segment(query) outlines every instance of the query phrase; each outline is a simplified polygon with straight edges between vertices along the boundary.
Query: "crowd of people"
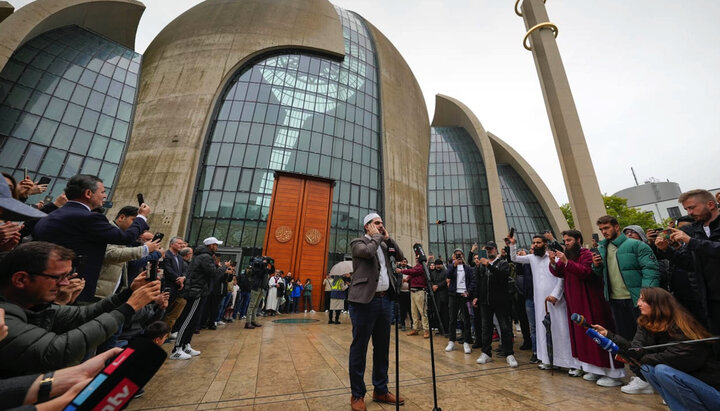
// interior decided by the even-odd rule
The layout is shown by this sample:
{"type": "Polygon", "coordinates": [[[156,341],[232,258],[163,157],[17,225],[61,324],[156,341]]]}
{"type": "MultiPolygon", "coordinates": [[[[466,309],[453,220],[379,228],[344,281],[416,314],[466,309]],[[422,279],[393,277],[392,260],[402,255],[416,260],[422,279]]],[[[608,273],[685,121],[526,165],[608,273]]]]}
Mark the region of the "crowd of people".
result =
{"type": "MultiPolygon", "coordinates": [[[[520,325],[523,342],[517,349],[532,351],[530,361],[545,370],[567,369],[568,374],[605,387],[621,386],[623,394],[660,394],[673,410],[720,407],[720,368],[718,344],[677,344],[657,351],[638,349],[645,346],[703,338],[720,334],[720,221],[716,197],[703,189],[684,193],[679,199],[688,214],[664,228],[645,230],[635,225],[621,228],[615,216],[602,216],[596,222],[603,239],[586,248],[583,233],[567,229],[558,242],[550,231],[533,236],[529,250],[521,249],[511,233],[502,248],[492,241],[473,246],[466,257],[463,249],[456,249],[446,261],[429,256],[430,284],[418,258],[412,268],[403,256],[393,270],[403,283],[398,292],[399,312],[391,317],[410,336],[429,338],[433,330],[449,339],[444,351],[452,352],[459,343],[466,355],[479,348],[478,364],[486,364],[500,356],[511,368],[520,365],[515,357],[514,321],[520,325]],[[624,353],[620,362],[586,335],[586,329],[570,320],[573,313],[581,314],[595,331],[615,342],[624,353]],[[427,297],[432,289],[435,305],[427,297]]],[[[3,408],[38,403],[37,409],[52,409],[75,394],[102,364],[135,338],[148,338],[159,344],[171,342],[170,360],[187,360],[202,353],[191,346],[194,334],[243,319],[246,330],[261,327],[258,318],[286,313],[313,312],[312,283],[275,268],[272,257],[256,256],[245,269],[217,257],[222,241],[210,236],[193,248],[180,236],[169,238],[167,250],[162,248],[163,235],[151,231],[147,221],[153,210],[146,204],[122,207],[110,219],[102,208],[107,196],[102,180],[93,175],[72,176],[62,196],[29,206],[28,197],[44,192],[44,187],[27,179],[17,182],[8,175],[0,183],[0,376],[4,379],[0,393],[12,398],[3,408]]],[[[365,296],[350,297],[358,276],[349,274],[325,278],[322,284],[329,324],[339,324],[340,312],[357,310],[365,296]]],[[[371,230],[362,241],[371,242],[379,235],[371,230]]]]}
{"type": "Polygon", "coordinates": [[[720,200],[706,190],[694,190],[683,194],[678,200],[689,213],[664,228],[644,230],[635,224],[622,228],[614,216],[602,216],[596,222],[604,239],[594,238],[590,247],[586,247],[584,235],[576,230],[564,231],[560,242],[548,231],[533,236],[529,250],[519,248],[512,233],[507,237],[503,249],[491,240],[482,247],[474,244],[467,259],[462,249],[456,249],[447,261],[429,258],[430,287],[434,293],[435,308],[425,298],[426,281],[419,262],[411,269],[403,260],[396,269],[407,289],[400,291],[400,320],[404,326],[407,309],[403,309],[403,292],[410,293],[412,331],[407,335],[417,335],[421,325],[427,339],[430,330],[423,315],[436,312],[440,319],[429,326],[436,330],[445,330],[448,353],[461,343],[465,355],[479,348],[478,365],[493,362],[493,355],[504,358],[510,368],[519,366],[514,354],[514,322],[520,326],[523,338],[519,350],[532,350],[530,362],[545,370],[565,369],[569,375],[606,387],[617,387],[625,394],[660,394],[672,409],[717,409],[720,405],[720,345],[717,341],[703,344],[683,344],[646,351],[639,348],[657,344],[698,339],[720,334],[720,221],[717,204],[720,200]],[[632,358],[620,358],[609,353],[586,334],[586,329],[570,320],[576,312],[595,330],[610,337],[619,347],[632,347],[632,358]],[[492,340],[500,340],[499,348],[492,350],[492,340]],[[627,372],[631,378],[626,385],[623,380],[627,372]],[[417,312],[416,306],[423,307],[422,314],[417,312]]]}
{"type": "Polygon", "coordinates": [[[149,339],[159,344],[172,343],[171,360],[187,360],[202,353],[191,346],[193,335],[244,318],[246,329],[261,327],[257,316],[312,310],[312,280],[302,281],[275,269],[270,257],[256,257],[247,268],[238,272],[236,262],[219,260],[217,251],[222,242],[211,236],[193,248],[180,236],[169,238],[167,251],[160,246],[164,235],[150,231],[148,219],[152,211],[147,204],[121,207],[111,219],[103,207],[107,195],[102,180],[91,175],[78,175],[71,178],[61,196],[31,205],[25,204],[32,195],[40,194],[47,188],[27,178],[19,183],[6,174],[0,183],[0,379],[1,409],[37,403],[37,409],[62,409],[106,362],[136,338],[149,339]]]}

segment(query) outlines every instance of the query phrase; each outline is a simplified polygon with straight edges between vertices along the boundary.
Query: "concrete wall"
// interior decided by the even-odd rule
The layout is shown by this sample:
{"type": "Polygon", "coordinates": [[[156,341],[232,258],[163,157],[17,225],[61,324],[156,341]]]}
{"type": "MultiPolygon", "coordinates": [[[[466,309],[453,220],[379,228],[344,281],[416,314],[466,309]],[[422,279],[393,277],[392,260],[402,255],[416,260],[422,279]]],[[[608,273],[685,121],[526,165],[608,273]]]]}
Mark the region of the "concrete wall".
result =
{"type": "Polygon", "coordinates": [[[143,57],[139,93],[133,128],[124,163],[112,200],[118,206],[136,203],[135,194],[143,191],[147,203],[155,210],[149,221],[153,229],[171,235],[184,235],[187,227],[197,173],[213,109],[230,78],[240,67],[258,55],[272,50],[292,48],[319,51],[339,58],[345,54],[341,23],[333,6],[325,0],[208,0],[185,12],[162,30],[149,46],[143,57]]]}
{"type": "Polygon", "coordinates": [[[495,241],[502,243],[509,230],[502,200],[500,182],[497,170],[497,165],[493,148],[486,131],[476,116],[466,105],[451,97],[439,94],[436,97],[435,112],[432,123],[432,127],[449,127],[458,126],[464,128],[472,137],[482,156],[486,171],[492,221],[495,241]]]}
{"type": "Polygon", "coordinates": [[[407,64],[398,51],[378,29],[366,22],[374,39],[379,63],[382,119],[384,191],[385,219],[389,230],[407,257],[412,255],[412,243],[419,242],[428,247],[429,237],[427,221],[427,193],[428,165],[430,145],[430,126],[423,95],[415,77],[407,64]]]}
{"type": "Polygon", "coordinates": [[[13,52],[29,40],[39,35],[57,28],[69,25],[76,25],[97,33],[129,48],[134,50],[136,30],[141,16],[145,9],[144,3],[134,0],[37,0],[19,9],[0,22],[0,70],[2,70],[13,52]]]}
{"type": "MultiPolygon", "coordinates": [[[[538,201],[550,223],[554,232],[559,236],[560,232],[569,229],[567,222],[557,202],[545,184],[529,163],[526,162],[523,157],[507,144],[499,138],[493,134],[488,132],[487,134],[493,146],[496,162],[511,165],[526,183],[538,201]]],[[[590,237],[586,232],[583,236],[590,237]]]]}

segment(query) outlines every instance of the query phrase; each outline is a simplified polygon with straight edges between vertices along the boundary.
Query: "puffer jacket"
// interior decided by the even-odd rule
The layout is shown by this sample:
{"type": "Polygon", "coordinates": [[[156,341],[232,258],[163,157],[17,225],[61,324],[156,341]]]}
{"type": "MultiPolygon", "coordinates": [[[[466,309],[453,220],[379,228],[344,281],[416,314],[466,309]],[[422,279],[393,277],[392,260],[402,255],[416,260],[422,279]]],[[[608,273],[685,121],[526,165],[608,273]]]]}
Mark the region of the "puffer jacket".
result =
{"type": "Polygon", "coordinates": [[[223,266],[218,267],[215,263],[212,252],[203,244],[195,248],[186,279],[183,296],[187,298],[198,298],[210,295],[212,285],[216,280],[224,275],[226,268],[223,266]]]}
{"type": "MultiPolygon", "coordinates": [[[[633,305],[637,304],[641,288],[650,287],[658,287],[660,276],[657,260],[652,250],[647,244],[637,240],[630,240],[622,233],[611,242],[617,247],[616,255],[621,275],[633,301],[633,305]]],[[[607,266],[606,267],[608,239],[604,239],[599,244],[598,251],[602,258],[603,263],[597,268],[593,263],[593,271],[597,276],[602,276],[604,283],[604,293],[605,299],[609,301],[609,286],[607,266]]]]}
{"type": "Polygon", "coordinates": [[[129,288],[88,306],[64,306],[53,304],[45,304],[29,309],[24,309],[0,296],[0,308],[5,309],[5,321],[8,327],[8,336],[0,342],[0,378],[43,372],[60,369],[80,363],[86,354],[111,337],[134,314],[134,310],[126,302],[132,292],[129,288]]]}

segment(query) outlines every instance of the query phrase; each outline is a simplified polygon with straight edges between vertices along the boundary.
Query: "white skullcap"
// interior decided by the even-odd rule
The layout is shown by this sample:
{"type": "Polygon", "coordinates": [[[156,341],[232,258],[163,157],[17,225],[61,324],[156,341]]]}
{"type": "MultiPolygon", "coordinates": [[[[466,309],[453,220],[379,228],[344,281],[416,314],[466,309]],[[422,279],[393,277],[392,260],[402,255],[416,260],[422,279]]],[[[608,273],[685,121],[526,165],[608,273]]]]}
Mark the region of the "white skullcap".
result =
{"type": "Polygon", "coordinates": [[[369,222],[376,218],[381,218],[379,217],[381,216],[376,213],[371,213],[364,217],[363,222],[363,226],[367,225],[369,222]]]}

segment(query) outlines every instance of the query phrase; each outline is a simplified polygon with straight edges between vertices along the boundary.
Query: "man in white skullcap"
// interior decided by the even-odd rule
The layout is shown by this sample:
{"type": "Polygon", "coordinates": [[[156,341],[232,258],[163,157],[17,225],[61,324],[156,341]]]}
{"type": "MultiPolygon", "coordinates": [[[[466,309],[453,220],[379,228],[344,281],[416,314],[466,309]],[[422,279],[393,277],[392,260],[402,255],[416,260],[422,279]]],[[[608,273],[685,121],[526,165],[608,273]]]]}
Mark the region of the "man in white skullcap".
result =
{"type": "Polygon", "coordinates": [[[372,382],[374,387],[373,401],[404,405],[404,400],[388,392],[388,363],[390,339],[390,327],[392,312],[392,299],[397,298],[397,293],[391,275],[393,268],[390,264],[390,253],[394,253],[395,259],[399,261],[404,257],[396,242],[390,237],[383,224],[382,218],[377,213],[370,213],[363,220],[365,235],[351,241],[353,268],[352,278],[348,294],[350,316],[352,323],[353,340],[349,351],[349,373],[352,393],[351,406],[354,411],[366,410],[364,399],[366,392],[364,377],[368,344],[371,337],[373,341],[373,363],[372,382]]]}

